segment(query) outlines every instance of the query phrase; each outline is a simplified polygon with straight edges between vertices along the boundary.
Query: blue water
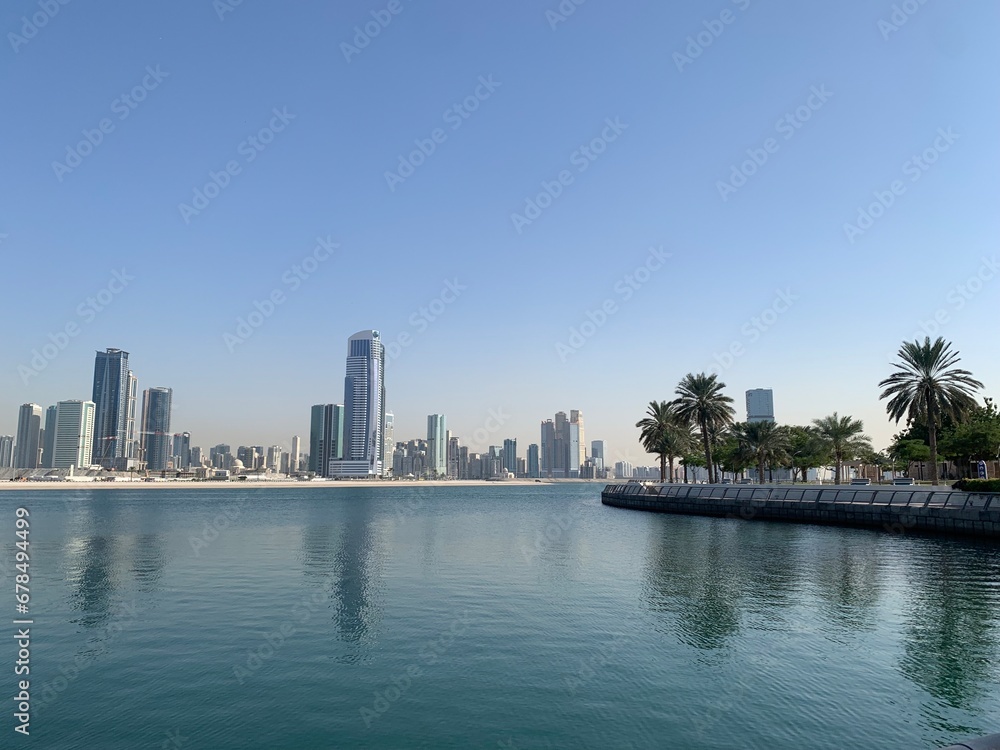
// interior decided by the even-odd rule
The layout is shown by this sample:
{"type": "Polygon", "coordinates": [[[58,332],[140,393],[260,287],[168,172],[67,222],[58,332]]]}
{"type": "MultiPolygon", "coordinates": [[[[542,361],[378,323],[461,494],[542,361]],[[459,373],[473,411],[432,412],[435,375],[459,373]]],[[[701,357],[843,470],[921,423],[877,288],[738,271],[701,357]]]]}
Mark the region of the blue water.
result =
{"type": "MultiPolygon", "coordinates": [[[[891,749],[933,748],[1000,729],[1000,675],[997,668],[1000,547],[989,543],[846,529],[649,514],[603,507],[598,485],[514,487],[73,490],[0,492],[0,531],[4,552],[0,612],[13,616],[14,508],[31,510],[31,739],[14,734],[12,711],[3,712],[0,747],[73,748],[629,748],[891,749]]],[[[15,695],[13,638],[0,667],[5,694],[15,695]]]]}

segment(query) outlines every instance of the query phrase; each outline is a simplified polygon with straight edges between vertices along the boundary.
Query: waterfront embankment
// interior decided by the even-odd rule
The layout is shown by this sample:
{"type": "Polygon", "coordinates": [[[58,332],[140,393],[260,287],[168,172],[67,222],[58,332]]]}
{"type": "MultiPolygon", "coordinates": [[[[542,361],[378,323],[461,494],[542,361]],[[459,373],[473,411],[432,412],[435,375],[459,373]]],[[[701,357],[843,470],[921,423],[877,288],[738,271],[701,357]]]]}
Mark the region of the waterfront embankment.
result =
{"type": "Polygon", "coordinates": [[[633,483],[608,485],[602,493],[602,503],[613,507],[666,513],[876,528],[892,532],[918,531],[1000,538],[1000,494],[964,492],[937,487],[847,486],[812,487],[657,484],[633,483]]]}

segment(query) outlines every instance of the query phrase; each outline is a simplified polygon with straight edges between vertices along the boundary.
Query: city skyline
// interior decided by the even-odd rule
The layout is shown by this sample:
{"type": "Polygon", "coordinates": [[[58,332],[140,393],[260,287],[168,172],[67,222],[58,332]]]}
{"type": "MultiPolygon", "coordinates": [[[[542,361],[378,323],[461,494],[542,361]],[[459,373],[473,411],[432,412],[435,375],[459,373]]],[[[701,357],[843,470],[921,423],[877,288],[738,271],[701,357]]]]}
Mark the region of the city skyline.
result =
{"type": "MultiPolygon", "coordinates": [[[[124,386],[120,398],[123,402],[118,418],[119,432],[127,437],[120,450],[130,452],[129,458],[145,460],[146,450],[143,444],[146,439],[145,421],[146,410],[144,405],[142,410],[136,415],[138,377],[129,367],[129,351],[108,347],[104,351],[96,350],[94,388],[95,399],[100,396],[104,380],[107,376],[106,368],[108,360],[116,362],[114,370],[116,384],[123,373],[124,386]],[[136,429],[137,417],[140,429],[136,429]]],[[[541,446],[544,442],[544,436],[539,437],[537,426],[533,434],[526,429],[527,437],[513,430],[506,430],[505,425],[511,423],[510,415],[501,408],[489,409],[484,423],[471,427],[465,434],[471,437],[472,443],[463,443],[464,447],[479,452],[486,452],[491,445],[502,443],[505,439],[521,440],[525,446],[536,442],[541,446]],[[477,433],[490,435],[487,439],[479,440],[475,437],[477,433]]],[[[306,420],[306,429],[301,429],[282,436],[272,428],[265,430],[270,439],[262,440],[259,436],[264,430],[256,432],[252,437],[241,440],[224,440],[204,439],[195,433],[193,445],[189,442],[189,447],[197,446],[207,453],[209,447],[220,444],[231,445],[248,445],[265,444],[291,446],[292,436],[303,434],[312,435],[316,425],[315,409],[323,407],[337,410],[341,434],[332,444],[343,446],[344,404],[312,405],[312,424],[306,420]]],[[[627,443],[623,446],[604,439],[599,441],[603,446],[611,442],[611,453],[604,462],[605,468],[611,469],[616,462],[621,461],[637,466],[643,466],[650,455],[642,452],[638,445],[638,431],[636,430],[635,446],[627,443]]],[[[762,414],[774,421],[773,388],[753,388],[745,391],[746,408],[738,414],[738,421],[751,419],[750,411],[755,405],[762,410],[762,414]]],[[[180,434],[175,430],[171,431],[170,423],[173,418],[172,389],[158,387],[151,389],[143,389],[143,404],[145,404],[146,392],[150,390],[171,392],[167,401],[170,405],[165,415],[161,405],[158,419],[166,421],[165,440],[159,442],[155,437],[157,455],[163,454],[169,459],[175,455],[172,450],[174,437],[180,434]]],[[[572,420],[576,414],[582,423],[583,410],[572,410],[568,413],[560,412],[566,420],[567,440],[573,440],[573,444],[579,448],[579,463],[594,455],[586,451],[587,443],[581,428],[578,437],[572,439],[570,432],[575,424],[572,420]]],[[[401,412],[406,415],[405,424],[425,422],[433,415],[420,416],[410,410],[401,412]]],[[[430,430],[428,422],[427,428],[405,433],[404,441],[418,439],[430,430]]],[[[37,447],[38,460],[37,467],[42,467],[45,453],[43,443],[40,438],[37,447]]],[[[37,415],[39,426],[47,425],[48,420],[45,416],[46,407],[33,403],[42,411],[37,415]]],[[[8,434],[14,438],[12,460],[17,460],[18,454],[17,430],[11,430],[8,434]]],[[[394,428],[395,418],[392,411],[386,410],[383,433],[386,425],[394,428]]],[[[94,449],[99,448],[98,423],[96,416],[93,433],[94,449]]],[[[385,455],[389,455],[389,433],[382,436],[385,455]]],[[[780,424],[810,424],[811,420],[800,422],[777,419],[780,424]]],[[[891,423],[888,430],[890,436],[903,428],[891,423]]],[[[309,451],[308,470],[314,470],[313,452],[309,451]]],[[[316,457],[317,465],[330,459],[329,454],[324,454],[325,458],[316,457]]],[[[445,434],[455,434],[461,437],[462,433],[446,427],[445,434]]],[[[884,445],[875,440],[876,448],[883,447],[890,441],[887,435],[884,445]]],[[[47,407],[53,418],[55,414],[55,404],[47,407]]],[[[872,431],[866,422],[865,429],[870,434],[878,433],[877,429],[872,431]]],[[[24,407],[33,404],[23,404],[17,409],[22,415],[24,407]]],[[[22,417],[18,417],[16,421],[20,430],[22,417]]],[[[191,431],[184,429],[190,442],[191,431]]],[[[46,430],[41,430],[41,437],[45,438],[46,430]]],[[[527,458],[526,451],[522,451],[522,458],[527,458]]],[[[100,463],[93,452],[95,464],[100,463]]],[[[387,465],[391,467],[391,460],[385,459],[387,465]]],[[[395,447],[399,440],[392,442],[391,447],[395,447]]],[[[988,390],[983,396],[991,397],[988,390]]],[[[0,435],[4,435],[4,431],[0,429],[0,435]]],[[[731,390],[727,384],[727,393],[731,390]]]]}
{"type": "MultiPolygon", "coordinates": [[[[0,151],[10,179],[0,183],[0,237],[8,276],[45,281],[15,285],[4,298],[11,329],[0,379],[0,433],[14,434],[18,405],[94,397],[81,374],[93,368],[93,351],[113,345],[127,351],[142,388],[163,383],[174,390],[172,423],[201,445],[282,442],[307,433],[309,405],[340,402],[341,339],[366,327],[381,331],[386,352],[386,384],[397,436],[421,436],[427,414],[446,413],[453,432],[470,436],[500,409],[511,437],[533,441],[538,420],[571,403],[587,413],[587,428],[636,464],[645,461],[633,425],[687,373],[718,370],[732,398],[765,384],[779,394],[781,423],[805,424],[836,411],[862,420],[878,447],[896,432],[877,396],[901,341],[943,335],[996,397],[1000,352],[987,344],[987,324],[998,297],[995,127],[1000,106],[990,96],[1000,7],[982,0],[953,5],[926,3],[896,31],[884,29],[893,5],[851,0],[826,7],[724,0],[718,8],[668,4],[628,14],[615,5],[586,3],[553,22],[546,7],[407,5],[384,32],[347,60],[341,49],[381,6],[242,4],[220,19],[210,4],[135,10],[123,4],[101,14],[70,4],[23,46],[8,51],[10,99],[19,103],[0,151]],[[287,39],[266,55],[251,52],[262,39],[287,39]]],[[[0,8],[0,26],[19,33],[25,6],[0,8]]]]}

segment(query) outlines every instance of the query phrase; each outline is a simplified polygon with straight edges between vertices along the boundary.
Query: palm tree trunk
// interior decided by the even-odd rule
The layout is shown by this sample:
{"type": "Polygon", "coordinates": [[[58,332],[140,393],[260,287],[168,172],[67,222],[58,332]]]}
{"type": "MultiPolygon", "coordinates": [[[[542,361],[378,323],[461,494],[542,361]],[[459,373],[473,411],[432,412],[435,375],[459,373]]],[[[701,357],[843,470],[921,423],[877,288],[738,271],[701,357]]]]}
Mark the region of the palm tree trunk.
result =
{"type": "Polygon", "coordinates": [[[701,428],[706,460],[706,470],[707,468],[709,483],[713,482],[713,468],[711,447],[710,442],[707,422],[705,420],[701,420],[701,428]]]}
{"type": "Polygon", "coordinates": [[[839,485],[841,481],[841,455],[838,451],[835,455],[835,484],[839,485]]]}
{"type": "Polygon", "coordinates": [[[665,482],[666,467],[666,454],[662,453],[660,455],[660,482],[663,483],[665,482]]]}
{"type": "Polygon", "coordinates": [[[926,407],[928,427],[930,454],[930,460],[933,474],[932,479],[932,485],[935,486],[939,485],[939,477],[937,447],[936,424],[936,414],[934,408],[934,401],[929,392],[926,398],[926,407]]]}
{"type": "Polygon", "coordinates": [[[675,457],[672,453],[668,455],[669,469],[669,481],[671,484],[674,483],[675,475],[675,468],[674,463],[675,457]]]}
{"type": "Polygon", "coordinates": [[[758,458],[757,468],[759,476],[759,483],[763,485],[765,483],[764,468],[764,462],[758,458]]]}

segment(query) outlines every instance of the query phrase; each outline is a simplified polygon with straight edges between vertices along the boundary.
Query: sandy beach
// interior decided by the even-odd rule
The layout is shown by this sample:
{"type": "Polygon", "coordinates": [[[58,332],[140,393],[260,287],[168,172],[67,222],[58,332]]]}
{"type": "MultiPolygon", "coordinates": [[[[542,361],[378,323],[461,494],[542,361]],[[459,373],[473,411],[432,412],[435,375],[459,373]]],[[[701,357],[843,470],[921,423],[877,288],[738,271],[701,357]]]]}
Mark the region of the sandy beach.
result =
{"type": "Polygon", "coordinates": [[[312,480],[308,481],[288,480],[181,480],[131,481],[126,479],[113,481],[14,481],[0,482],[0,490],[25,491],[115,490],[120,489],[141,490],[174,489],[229,489],[252,488],[258,489],[273,488],[343,488],[382,487],[394,488],[497,486],[533,486],[570,483],[603,486],[608,482],[604,480],[541,480],[525,479],[490,481],[482,480],[423,480],[419,481],[365,480],[312,480]]]}

